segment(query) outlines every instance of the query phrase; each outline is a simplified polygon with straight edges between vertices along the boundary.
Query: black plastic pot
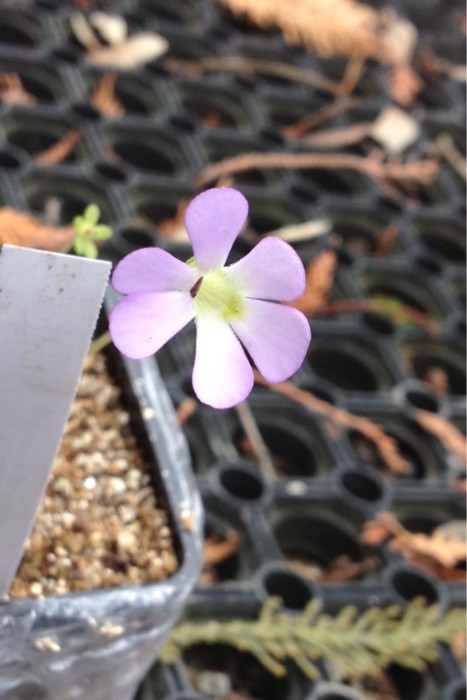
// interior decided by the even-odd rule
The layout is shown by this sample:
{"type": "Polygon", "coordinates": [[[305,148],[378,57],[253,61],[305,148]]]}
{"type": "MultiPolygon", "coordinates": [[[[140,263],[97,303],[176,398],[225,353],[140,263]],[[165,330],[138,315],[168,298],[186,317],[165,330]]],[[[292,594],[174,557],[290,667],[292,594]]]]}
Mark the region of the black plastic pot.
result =
{"type": "Polygon", "coordinates": [[[135,431],[150,460],[155,487],[167,503],[178,550],[179,570],[163,583],[51,596],[40,599],[11,600],[0,604],[0,695],[2,699],[17,697],[56,700],[66,697],[106,700],[110,697],[128,700],[132,698],[140,681],[158,654],[166,637],[180,615],[200,568],[201,556],[202,509],[200,499],[192,477],[188,452],[182,435],[175,422],[172,408],[166,390],[155,365],[151,362],[120,361],[116,357],[114,367],[133,415],[135,431]],[[190,527],[183,519],[183,513],[190,515],[190,527]],[[49,640],[41,645],[38,640],[49,640]],[[114,632],[105,632],[110,627],[114,632]]]}

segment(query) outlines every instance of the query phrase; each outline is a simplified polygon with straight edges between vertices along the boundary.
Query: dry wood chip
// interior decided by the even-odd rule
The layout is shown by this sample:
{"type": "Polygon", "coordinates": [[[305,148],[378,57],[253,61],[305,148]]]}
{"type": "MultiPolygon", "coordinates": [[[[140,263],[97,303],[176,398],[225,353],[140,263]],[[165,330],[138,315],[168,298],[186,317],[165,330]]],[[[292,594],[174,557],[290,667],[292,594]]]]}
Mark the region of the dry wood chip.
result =
{"type": "Polygon", "coordinates": [[[413,144],[418,138],[420,133],[419,122],[406,112],[396,106],[386,105],[380,113],[376,120],[373,123],[370,132],[371,137],[382,145],[387,153],[392,154],[400,154],[409,146],[413,144]]]}
{"type": "Polygon", "coordinates": [[[158,58],[167,52],[169,45],[167,40],[160,35],[153,33],[147,32],[133,35],[122,43],[114,46],[106,47],[99,47],[91,50],[86,56],[86,61],[94,65],[108,66],[111,68],[117,68],[129,70],[149,62],[158,58]]]}

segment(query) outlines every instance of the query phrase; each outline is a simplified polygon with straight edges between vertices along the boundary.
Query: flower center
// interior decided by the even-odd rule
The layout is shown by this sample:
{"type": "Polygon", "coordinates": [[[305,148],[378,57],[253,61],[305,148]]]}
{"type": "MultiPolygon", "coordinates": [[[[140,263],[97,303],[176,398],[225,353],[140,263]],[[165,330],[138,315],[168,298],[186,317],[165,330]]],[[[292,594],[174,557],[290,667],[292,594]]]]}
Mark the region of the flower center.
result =
{"type": "Polygon", "coordinates": [[[199,279],[192,289],[191,294],[195,301],[197,316],[206,316],[212,314],[219,316],[227,322],[241,318],[244,312],[244,304],[242,294],[235,285],[227,270],[223,268],[209,273],[199,279]]]}

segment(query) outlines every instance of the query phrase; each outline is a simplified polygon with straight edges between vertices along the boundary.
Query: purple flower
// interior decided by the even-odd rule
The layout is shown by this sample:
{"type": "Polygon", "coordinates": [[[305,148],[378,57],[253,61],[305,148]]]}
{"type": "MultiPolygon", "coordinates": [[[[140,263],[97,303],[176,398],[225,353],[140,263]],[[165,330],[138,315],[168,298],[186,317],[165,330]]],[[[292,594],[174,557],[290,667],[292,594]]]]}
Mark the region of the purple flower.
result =
{"type": "Polygon", "coordinates": [[[144,248],[131,253],[117,265],[112,278],[113,287],[125,296],[117,302],[110,316],[110,331],[113,341],[122,353],[131,358],[140,359],[149,356],[158,350],[190,321],[195,318],[197,327],[196,352],[192,381],[194,390],[200,401],[215,408],[229,408],[245,399],[253,388],[254,374],[244,347],[265,379],[273,383],[284,381],[300,368],[311,340],[310,326],[305,316],[295,308],[270,302],[292,301],[303,293],[305,286],[305,272],[302,262],[291,246],[278,238],[268,236],[241,260],[229,266],[225,263],[235,239],[245,223],[248,212],[248,202],[241,193],[229,188],[213,188],[194,198],[186,210],[185,224],[193,247],[194,257],[184,263],[162,249],[144,248]]]}

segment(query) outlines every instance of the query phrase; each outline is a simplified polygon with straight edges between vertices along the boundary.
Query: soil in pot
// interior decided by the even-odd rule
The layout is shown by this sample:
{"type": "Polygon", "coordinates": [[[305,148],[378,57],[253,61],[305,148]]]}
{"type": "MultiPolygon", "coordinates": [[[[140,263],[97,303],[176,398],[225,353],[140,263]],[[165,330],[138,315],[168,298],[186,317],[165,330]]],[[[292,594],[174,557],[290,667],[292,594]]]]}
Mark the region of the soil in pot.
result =
{"type": "Polygon", "coordinates": [[[103,354],[88,356],[58,455],[32,532],[26,544],[23,558],[9,593],[12,598],[47,595],[160,581],[177,571],[178,562],[168,514],[153,489],[148,458],[134,434],[131,415],[123,400],[121,391],[109,370],[103,354]]]}

